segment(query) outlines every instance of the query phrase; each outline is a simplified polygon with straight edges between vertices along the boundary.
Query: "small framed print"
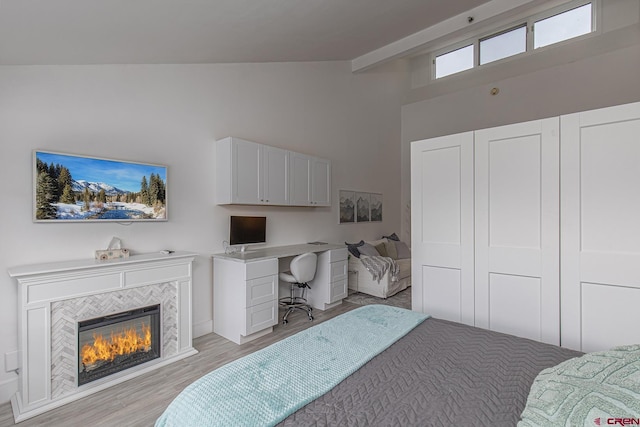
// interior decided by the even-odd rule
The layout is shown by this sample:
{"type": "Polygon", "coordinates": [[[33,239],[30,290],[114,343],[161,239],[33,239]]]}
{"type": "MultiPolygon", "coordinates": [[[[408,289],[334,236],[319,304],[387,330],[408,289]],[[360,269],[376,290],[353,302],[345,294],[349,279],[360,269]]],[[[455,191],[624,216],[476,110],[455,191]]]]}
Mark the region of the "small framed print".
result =
{"type": "Polygon", "coordinates": [[[342,225],[342,223],[355,223],[355,191],[344,190],[340,190],[339,194],[340,200],[340,208],[339,213],[340,217],[339,221],[342,225]]]}
{"type": "Polygon", "coordinates": [[[370,193],[358,192],[356,195],[356,218],[357,222],[370,222],[370,193]]]}
{"type": "Polygon", "coordinates": [[[383,201],[382,194],[374,193],[370,193],[370,221],[375,222],[381,222],[382,220],[383,201]]]}

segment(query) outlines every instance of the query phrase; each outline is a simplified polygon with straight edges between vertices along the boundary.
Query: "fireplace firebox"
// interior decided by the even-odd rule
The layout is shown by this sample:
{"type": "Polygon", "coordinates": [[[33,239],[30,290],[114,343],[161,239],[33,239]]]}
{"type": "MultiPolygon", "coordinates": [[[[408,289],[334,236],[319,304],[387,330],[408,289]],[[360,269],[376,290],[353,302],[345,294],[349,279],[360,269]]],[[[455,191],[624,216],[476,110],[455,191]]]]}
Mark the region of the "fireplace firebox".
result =
{"type": "Polygon", "coordinates": [[[160,323],[160,305],[154,305],[78,322],[78,386],[88,383],[160,357],[161,348],[160,323]]]}

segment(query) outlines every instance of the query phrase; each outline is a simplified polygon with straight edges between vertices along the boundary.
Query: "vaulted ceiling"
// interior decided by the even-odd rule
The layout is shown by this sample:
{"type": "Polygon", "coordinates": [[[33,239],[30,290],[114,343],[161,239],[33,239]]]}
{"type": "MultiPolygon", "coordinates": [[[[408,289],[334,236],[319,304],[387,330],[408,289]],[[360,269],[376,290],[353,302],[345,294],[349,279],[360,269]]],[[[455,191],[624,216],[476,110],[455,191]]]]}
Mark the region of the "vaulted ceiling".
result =
{"type": "Polygon", "coordinates": [[[0,0],[0,65],[33,64],[64,64],[217,63],[352,60],[430,27],[488,3],[509,3],[503,0],[162,0],[0,0]]]}

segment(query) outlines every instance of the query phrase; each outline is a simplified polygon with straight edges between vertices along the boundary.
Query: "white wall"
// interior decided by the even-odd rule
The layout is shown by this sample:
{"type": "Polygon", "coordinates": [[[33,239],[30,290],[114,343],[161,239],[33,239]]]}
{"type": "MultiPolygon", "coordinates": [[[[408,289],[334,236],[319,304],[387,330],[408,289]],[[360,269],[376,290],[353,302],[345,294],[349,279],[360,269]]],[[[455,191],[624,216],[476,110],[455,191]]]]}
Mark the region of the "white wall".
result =
{"type": "MultiPolygon", "coordinates": [[[[582,40],[552,47],[531,55],[453,76],[410,91],[402,108],[402,206],[410,204],[410,142],[433,137],[537,119],[631,102],[640,101],[640,66],[640,5],[637,1],[614,0],[618,6],[625,5],[628,14],[617,13],[613,3],[603,2],[603,20],[608,24],[600,33],[582,40]],[[499,88],[499,95],[490,95],[491,88],[499,88]]],[[[407,241],[410,237],[410,212],[402,211],[402,235],[407,241]]],[[[414,62],[424,69],[424,60],[414,62]]],[[[413,73],[424,71],[418,68],[413,73]]]]}
{"type": "MultiPolygon", "coordinates": [[[[267,215],[269,246],[317,240],[340,242],[377,237],[400,229],[400,97],[403,71],[395,69],[352,75],[349,62],[306,63],[198,65],[29,66],[0,67],[0,196],[4,206],[0,211],[0,272],[17,265],[93,257],[93,250],[106,247],[112,236],[121,237],[124,246],[139,254],[167,248],[201,253],[194,266],[194,332],[199,335],[211,331],[212,305],[210,254],[222,251],[222,241],[228,238],[228,218],[235,213],[267,215]],[[32,152],[33,148],[169,165],[169,221],[164,223],[135,223],[127,226],[111,223],[32,224],[32,152]],[[228,207],[214,205],[214,140],[230,135],[331,159],[333,163],[333,204],[332,208],[228,207]],[[340,188],[384,193],[383,223],[339,225],[337,196],[340,188]]],[[[16,283],[4,273],[0,275],[0,323],[0,356],[17,349],[17,314],[16,283]]],[[[6,373],[0,361],[0,401],[6,401],[16,388],[15,373],[6,373]]]]}

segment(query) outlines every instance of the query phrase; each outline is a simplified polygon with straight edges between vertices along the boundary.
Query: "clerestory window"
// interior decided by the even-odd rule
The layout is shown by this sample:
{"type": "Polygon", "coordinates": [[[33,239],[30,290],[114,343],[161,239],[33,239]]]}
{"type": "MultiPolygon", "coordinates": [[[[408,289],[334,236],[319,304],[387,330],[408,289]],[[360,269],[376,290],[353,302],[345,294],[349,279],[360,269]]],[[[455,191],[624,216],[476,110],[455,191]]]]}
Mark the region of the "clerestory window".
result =
{"type": "Polygon", "coordinates": [[[518,22],[514,22],[505,29],[487,34],[483,36],[436,51],[432,56],[432,78],[437,79],[444,77],[500,60],[512,57],[544,47],[588,34],[595,31],[595,1],[574,0],[562,6],[539,14],[533,15],[518,22]]]}

